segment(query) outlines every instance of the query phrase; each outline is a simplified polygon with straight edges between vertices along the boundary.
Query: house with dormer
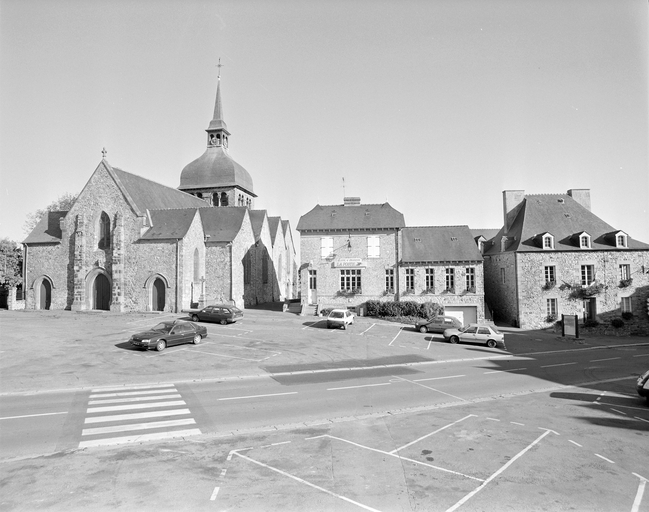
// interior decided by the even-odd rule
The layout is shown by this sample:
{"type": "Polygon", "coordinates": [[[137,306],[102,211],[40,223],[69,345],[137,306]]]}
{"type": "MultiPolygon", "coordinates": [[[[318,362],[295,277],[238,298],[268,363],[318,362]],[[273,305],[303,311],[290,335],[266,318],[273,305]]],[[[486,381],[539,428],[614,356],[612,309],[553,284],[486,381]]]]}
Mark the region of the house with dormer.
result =
{"type": "Polygon", "coordinates": [[[549,326],[563,315],[577,315],[582,322],[630,314],[636,316],[639,322],[647,322],[646,306],[649,295],[649,245],[634,239],[623,230],[614,228],[591,211],[590,189],[571,189],[565,194],[527,195],[523,190],[507,190],[503,192],[504,224],[500,230],[472,230],[474,237],[484,259],[485,287],[486,304],[492,309],[495,318],[523,328],[540,328],[549,326]]]}

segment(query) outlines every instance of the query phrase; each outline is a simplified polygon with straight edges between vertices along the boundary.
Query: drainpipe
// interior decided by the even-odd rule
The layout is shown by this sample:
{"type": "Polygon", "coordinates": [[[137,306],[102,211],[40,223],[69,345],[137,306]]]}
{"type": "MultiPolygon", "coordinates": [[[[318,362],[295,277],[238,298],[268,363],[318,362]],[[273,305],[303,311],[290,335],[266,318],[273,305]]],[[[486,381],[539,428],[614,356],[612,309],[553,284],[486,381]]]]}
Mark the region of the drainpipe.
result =
{"type": "Polygon", "coordinates": [[[179,296],[180,274],[179,263],[180,265],[180,248],[179,243],[181,239],[176,239],[176,274],[175,297],[175,312],[178,313],[179,311],[179,306],[178,302],[179,296]]]}
{"type": "Polygon", "coordinates": [[[399,268],[400,270],[399,263],[399,230],[397,227],[395,230],[395,291],[397,300],[400,300],[400,273],[399,268]]]}
{"type": "Polygon", "coordinates": [[[23,284],[22,288],[23,292],[23,299],[25,302],[25,309],[27,306],[27,268],[28,248],[27,244],[23,244],[23,257],[22,270],[23,284]]]}
{"type": "Polygon", "coordinates": [[[514,274],[515,272],[514,280],[516,303],[516,313],[517,321],[518,325],[515,327],[521,327],[521,316],[520,305],[519,288],[520,290],[519,284],[518,273],[519,275],[518,268],[519,262],[518,253],[514,252],[514,274]]]}

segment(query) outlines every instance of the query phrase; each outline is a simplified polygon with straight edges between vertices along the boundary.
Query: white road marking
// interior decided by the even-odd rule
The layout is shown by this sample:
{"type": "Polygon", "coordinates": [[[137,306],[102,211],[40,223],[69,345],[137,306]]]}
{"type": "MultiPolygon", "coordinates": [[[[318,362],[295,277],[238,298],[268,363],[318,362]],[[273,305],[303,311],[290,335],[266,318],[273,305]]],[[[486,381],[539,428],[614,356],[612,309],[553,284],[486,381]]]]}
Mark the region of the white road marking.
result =
{"type": "Polygon", "coordinates": [[[312,326],[326,320],[322,319],[311,323],[302,328],[302,330],[312,327],[312,326]]]}
{"type": "Polygon", "coordinates": [[[146,434],[134,436],[130,436],[83,441],[79,444],[79,448],[84,448],[102,446],[108,446],[120,444],[124,444],[142,442],[148,441],[190,436],[202,434],[199,428],[192,429],[176,431],[172,431],[150,434],[146,434]]]}
{"type": "Polygon", "coordinates": [[[611,408],[611,410],[616,412],[620,414],[626,415],[628,414],[622,411],[616,410],[618,409],[611,408]]]}
{"type": "Polygon", "coordinates": [[[335,497],[358,506],[366,510],[374,512],[380,512],[377,510],[333,492],[290,474],[279,469],[255,460],[249,457],[243,455],[237,452],[230,452],[248,461],[258,465],[276,472],[287,477],[335,497]]]}
{"type": "Polygon", "coordinates": [[[525,370],[528,368],[517,368],[515,369],[502,370],[488,371],[483,373],[486,374],[493,374],[506,372],[510,372],[517,371],[525,370]]]}
{"type": "Polygon", "coordinates": [[[425,388],[451,397],[465,402],[468,402],[468,400],[442,391],[419,383],[420,382],[413,381],[397,376],[392,375],[392,377],[402,381],[409,382],[425,388]]]}
{"type": "Polygon", "coordinates": [[[174,384],[154,384],[150,385],[138,385],[128,386],[128,389],[124,386],[112,387],[92,389],[92,393],[101,393],[115,391],[123,391],[126,389],[130,390],[128,391],[146,389],[165,388],[174,387],[174,384]]]}
{"type": "Polygon", "coordinates": [[[136,391],[122,392],[108,393],[94,394],[90,395],[90,398],[106,398],[126,396],[141,395],[147,395],[163,393],[177,393],[177,390],[174,388],[170,388],[166,389],[159,389],[136,391]]]}
{"type": "Polygon", "coordinates": [[[588,361],[591,362],[596,362],[607,361],[621,359],[621,357],[615,357],[611,358],[599,359],[588,361]]]}
{"type": "Polygon", "coordinates": [[[639,417],[635,417],[634,415],[634,418],[639,420],[645,422],[649,423],[649,420],[644,419],[639,417]]]}
{"type": "Polygon", "coordinates": [[[612,464],[615,464],[615,462],[603,456],[596,453],[594,455],[612,464]]]}
{"type": "Polygon", "coordinates": [[[369,327],[364,331],[359,334],[362,335],[366,333],[368,331],[377,324],[373,323],[371,323],[373,324],[369,326],[371,327],[369,327]]]}
{"type": "Polygon", "coordinates": [[[524,426],[524,424],[516,422],[511,421],[510,423],[513,424],[521,426],[524,426]]]}
{"type": "Polygon", "coordinates": [[[224,477],[226,475],[227,469],[225,468],[221,470],[220,477],[224,477]]]}
{"type": "Polygon", "coordinates": [[[91,418],[86,418],[84,424],[93,424],[106,422],[141,419],[170,416],[175,416],[179,415],[190,414],[190,409],[174,409],[172,410],[155,411],[143,413],[136,413],[116,415],[95,417],[91,418]]]}
{"type": "Polygon", "coordinates": [[[578,363],[575,362],[571,362],[567,363],[563,363],[548,365],[541,366],[541,368],[555,367],[560,366],[573,365],[578,363]]]}
{"type": "Polygon", "coordinates": [[[429,341],[428,345],[426,350],[429,350],[432,343],[432,337],[429,341]]]}
{"type": "Polygon", "coordinates": [[[28,418],[54,415],[67,414],[67,412],[54,412],[50,413],[45,413],[26,415],[13,416],[5,417],[0,417],[0,420],[15,419],[28,418]]]}
{"type": "Polygon", "coordinates": [[[255,395],[248,396],[230,397],[220,398],[216,400],[222,401],[225,400],[235,400],[239,399],[256,398],[279,396],[296,394],[299,392],[288,392],[284,393],[277,393],[273,394],[255,395]]]}
{"type": "Polygon", "coordinates": [[[213,492],[210,498],[211,501],[214,501],[216,498],[220,488],[219,487],[215,487],[213,492]]]}
{"type": "Polygon", "coordinates": [[[402,328],[401,327],[396,335],[388,345],[389,346],[393,345],[392,344],[401,333],[402,332],[402,328]]]}
{"type": "Polygon", "coordinates": [[[632,474],[640,478],[640,482],[636,496],[632,507],[631,512],[638,512],[641,504],[647,480],[639,475],[635,473],[632,474]]]}
{"type": "Polygon", "coordinates": [[[618,407],[627,409],[640,410],[647,411],[646,407],[638,407],[628,406],[617,404],[601,402],[597,402],[597,405],[605,405],[618,407]]]}
{"type": "Polygon", "coordinates": [[[641,354],[639,355],[634,355],[631,357],[649,357],[649,354],[641,354]]]}
{"type": "Polygon", "coordinates": [[[581,447],[583,446],[578,443],[574,441],[570,440],[569,441],[569,442],[579,447],[581,447]]]}
{"type": "Polygon", "coordinates": [[[382,383],[372,384],[353,386],[342,387],[332,388],[328,388],[327,391],[340,390],[354,389],[368,387],[372,387],[390,385],[389,381],[388,383],[382,383]]]}
{"type": "Polygon", "coordinates": [[[435,434],[460,422],[472,417],[477,417],[476,415],[471,414],[467,415],[467,416],[438,429],[415,440],[388,453],[393,454],[405,448],[417,443],[422,440],[435,434]]]}
{"type": "Polygon", "coordinates": [[[542,440],[546,436],[552,431],[547,430],[542,435],[516,455],[474,490],[459,501],[452,507],[447,510],[447,512],[452,512],[456,510],[460,507],[476,494],[484,488],[494,479],[503,472],[519,458],[542,440]]]}
{"type": "Polygon", "coordinates": [[[228,355],[217,353],[208,352],[199,350],[194,350],[191,352],[197,352],[210,355],[221,357],[237,359],[255,362],[259,362],[273,356],[268,356],[267,358],[259,359],[254,359],[235,356],[228,355]]]}
{"type": "Polygon", "coordinates": [[[177,401],[162,402],[156,403],[138,404],[124,405],[114,406],[98,407],[88,408],[87,413],[109,412],[116,411],[133,410],[137,409],[152,408],[164,407],[173,406],[179,406],[186,405],[183,400],[175,400],[177,401]]]}
{"type": "Polygon", "coordinates": [[[192,424],[196,423],[193,418],[184,418],[186,419],[160,421],[154,422],[131,424],[125,424],[107,427],[98,427],[83,429],[81,436],[131,431],[151,429],[176,426],[192,424]]]}
{"type": "Polygon", "coordinates": [[[420,382],[434,380],[450,379],[451,378],[465,377],[465,375],[454,375],[450,376],[447,376],[431,378],[417,379],[413,379],[412,382],[420,382]]]}
{"type": "Polygon", "coordinates": [[[487,417],[486,419],[491,421],[495,421],[497,422],[501,421],[499,419],[487,417]]]}
{"type": "Polygon", "coordinates": [[[91,400],[87,403],[90,405],[95,405],[113,403],[120,403],[137,402],[153,400],[162,400],[176,398],[181,398],[181,395],[176,391],[173,392],[176,394],[169,394],[157,396],[132,397],[122,398],[116,398],[104,400],[91,400]]]}

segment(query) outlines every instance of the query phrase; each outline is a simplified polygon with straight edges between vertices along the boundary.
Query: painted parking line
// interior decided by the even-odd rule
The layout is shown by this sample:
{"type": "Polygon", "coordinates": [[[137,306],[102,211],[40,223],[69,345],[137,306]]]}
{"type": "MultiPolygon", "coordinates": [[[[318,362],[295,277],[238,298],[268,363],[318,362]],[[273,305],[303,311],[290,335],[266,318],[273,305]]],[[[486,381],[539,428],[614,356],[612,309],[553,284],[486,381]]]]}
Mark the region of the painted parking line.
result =
{"type": "Polygon", "coordinates": [[[631,473],[640,479],[639,485],[634,502],[632,506],[631,512],[637,512],[640,510],[640,506],[642,502],[644,492],[647,481],[647,479],[641,476],[636,473],[631,473]]]}
{"type": "Polygon", "coordinates": [[[231,400],[243,399],[254,398],[261,398],[278,396],[289,395],[297,394],[299,392],[287,392],[285,393],[277,393],[273,394],[255,395],[246,396],[232,397],[226,397],[217,399],[218,401],[231,400]]]}
{"type": "Polygon", "coordinates": [[[27,415],[13,416],[4,417],[0,417],[0,420],[16,419],[29,418],[56,415],[67,414],[67,410],[66,412],[61,412],[43,413],[27,415]]]}
{"type": "Polygon", "coordinates": [[[411,383],[425,388],[436,392],[442,394],[446,395],[461,401],[468,402],[468,400],[437,389],[421,384],[418,382],[413,380],[409,380],[401,377],[392,375],[392,378],[397,380],[411,383]]]}
{"type": "Polygon", "coordinates": [[[400,328],[397,334],[388,345],[389,346],[393,345],[392,344],[397,338],[401,333],[402,332],[402,328],[400,328]]]}
{"type": "Polygon", "coordinates": [[[351,386],[332,388],[328,388],[327,391],[340,390],[355,389],[367,387],[372,387],[390,385],[391,383],[387,382],[389,383],[383,383],[371,384],[363,385],[351,386]]]}
{"type": "Polygon", "coordinates": [[[444,430],[461,422],[472,417],[478,417],[474,414],[470,414],[462,418],[440,428],[413,441],[391,451],[390,454],[393,454],[404,449],[425,439],[444,430]]]}
{"type": "Polygon", "coordinates": [[[453,376],[448,376],[429,378],[417,379],[413,379],[412,382],[421,382],[434,380],[438,380],[449,379],[454,378],[465,377],[465,375],[451,375],[453,376]]]}
{"type": "Polygon", "coordinates": [[[493,374],[511,372],[518,371],[527,370],[527,368],[514,368],[516,369],[501,370],[497,370],[484,372],[485,376],[487,374],[493,374]]]}
{"type": "Polygon", "coordinates": [[[561,366],[574,365],[578,363],[574,362],[569,362],[567,363],[560,363],[556,364],[548,365],[541,366],[541,368],[545,368],[561,366]]]}
{"type": "Polygon", "coordinates": [[[620,357],[615,357],[611,358],[607,358],[601,359],[590,360],[589,362],[600,362],[604,361],[617,360],[622,358],[620,357]]]}

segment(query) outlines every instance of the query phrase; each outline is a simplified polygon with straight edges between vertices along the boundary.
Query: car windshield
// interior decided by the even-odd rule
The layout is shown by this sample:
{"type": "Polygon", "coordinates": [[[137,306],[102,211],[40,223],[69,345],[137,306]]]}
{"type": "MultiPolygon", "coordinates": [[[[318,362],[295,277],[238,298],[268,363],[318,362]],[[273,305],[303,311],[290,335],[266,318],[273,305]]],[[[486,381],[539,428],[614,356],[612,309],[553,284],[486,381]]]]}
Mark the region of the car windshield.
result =
{"type": "Polygon", "coordinates": [[[242,311],[239,308],[233,307],[232,310],[235,313],[239,313],[242,311]]]}
{"type": "Polygon", "coordinates": [[[160,323],[151,328],[153,329],[151,330],[159,331],[163,331],[167,332],[170,330],[171,326],[170,324],[160,323]]]}
{"type": "Polygon", "coordinates": [[[335,318],[342,318],[343,316],[343,312],[339,311],[334,311],[330,313],[330,317],[335,318]]]}

